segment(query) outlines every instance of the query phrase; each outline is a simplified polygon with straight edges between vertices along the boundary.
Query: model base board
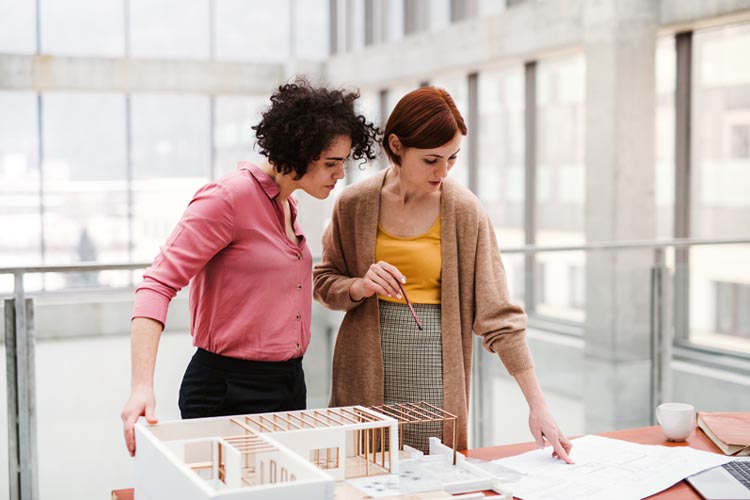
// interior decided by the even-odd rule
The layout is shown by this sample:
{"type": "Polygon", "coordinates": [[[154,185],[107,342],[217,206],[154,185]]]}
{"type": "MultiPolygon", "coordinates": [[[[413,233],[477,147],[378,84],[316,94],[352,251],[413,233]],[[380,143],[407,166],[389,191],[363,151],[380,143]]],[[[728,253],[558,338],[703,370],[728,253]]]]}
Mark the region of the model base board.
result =
{"type": "Polygon", "coordinates": [[[297,499],[316,500],[386,498],[407,494],[411,498],[450,498],[450,493],[491,489],[493,480],[490,475],[471,465],[436,438],[430,438],[430,455],[425,455],[400,443],[399,436],[403,426],[430,421],[455,421],[455,416],[426,403],[407,403],[369,408],[358,406],[160,422],[152,425],[140,422],[135,425],[137,447],[135,500],[164,500],[178,498],[182,500],[251,500],[273,498],[277,500],[297,499]]]}

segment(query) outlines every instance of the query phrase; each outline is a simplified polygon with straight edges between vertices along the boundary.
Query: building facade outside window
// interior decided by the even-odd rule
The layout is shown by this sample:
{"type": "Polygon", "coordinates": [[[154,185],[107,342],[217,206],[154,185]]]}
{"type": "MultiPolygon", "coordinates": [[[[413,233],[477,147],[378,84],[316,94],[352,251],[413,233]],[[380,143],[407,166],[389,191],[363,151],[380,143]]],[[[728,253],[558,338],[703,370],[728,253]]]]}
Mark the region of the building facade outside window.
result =
{"type": "MultiPolygon", "coordinates": [[[[38,116],[38,99],[34,93],[25,91],[0,91],[0,226],[6,236],[2,238],[0,246],[0,261],[9,266],[36,265],[42,263],[42,228],[39,157],[38,116]]],[[[2,275],[0,279],[0,290],[12,290],[14,278],[10,275],[2,275]]],[[[28,286],[39,286],[39,275],[28,278],[33,281],[28,286]]]]}
{"type": "MultiPolygon", "coordinates": [[[[586,66],[583,54],[576,54],[541,60],[538,64],[536,94],[537,98],[536,193],[537,230],[535,238],[536,245],[577,245],[585,242],[584,223],[585,194],[586,188],[584,154],[585,128],[585,76],[586,66]]],[[[543,316],[581,322],[584,318],[584,310],[576,306],[569,293],[571,276],[567,270],[586,265],[583,252],[541,254],[537,256],[537,262],[544,262],[548,275],[544,285],[548,289],[537,292],[536,312],[543,316]]]]}
{"type": "MultiPolygon", "coordinates": [[[[69,0],[62,2],[51,0],[42,0],[38,3],[40,7],[41,41],[41,53],[69,56],[123,57],[125,53],[124,20],[123,0],[69,0]]],[[[34,4],[34,2],[24,2],[28,4],[34,4]]]]}
{"type": "MultiPolygon", "coordinates": [[[[747,63],[747,55],[750,51],[750,23],[696,31],[693,36],[692,88],[691,187],[689,222],[690,236],[696,238],[749,238],[750,233],[750,157],[747,153],[750,124],[750,67],[747,63]]],[[[689,341],[695,345],[750,351],[750,340],[744,335],[742,311],[750,310],[750,296],[743,291],[750,283],[750,245],[734,245],[721,247],[698,247],[691,250],[689,263],[690,309],[689,341]]]]}
{"type": "MultiPolygon", "coordinates": [[[[524,244],[524,78],[523,67],[519,65],[487,69],[479,73],[478,80],[478,116],[477,193],[492,220],[500,248],[521,248],[524,244]]],[[[502,258],[508,274],[510,292],[515,300],[522,301],[524,294],[524,257],[517,254],[507,254],[502,258]]]]}
{"type": "MultiPolygon", "coordinates": [[[[44,261],[48,265],[73,263],[85,261],[126,262],[129,257],[126,133],[126,107],[124,95],[108,93],[75,93],[55,92],[42,95],[42,148],[43,234],[45,250],[44,261]]],[[[128,273],[109,273],[110,280],[99,276],[80,277],[80,284],[122,285],[128,283],[128,273]]],[[[45,285],[47,289],[77,285],[68,277],[47,275],[45,285]]]]}
{"type": "Polygon", "coordinates": [[[133,258],[137,261],[147,261],[154,258],[155,252],[175,225],[195,191],[211,178],[211,144],[208,97],[195,95],[135,95],[132,104],[133,214],[133,258]]]}
{"type": "Polygon", "coordinates": [[[215,98],[214,111],[214,173],[213,177],[217,178],[237,170],[237,165],[240,160],[246,160],[258,163],[264,158],[255,149],[255,132],[251,127],[260,121],[261,114],[268,106],[268,98],[264,96],[219,96],[215,98]]]}
{"type": "Polygon", "coordinates": [[[750,284],[725,282],[715,282],[716,307],[715,318],[716,332],[721,335],[750,339],[750,295],[750,284]]]}

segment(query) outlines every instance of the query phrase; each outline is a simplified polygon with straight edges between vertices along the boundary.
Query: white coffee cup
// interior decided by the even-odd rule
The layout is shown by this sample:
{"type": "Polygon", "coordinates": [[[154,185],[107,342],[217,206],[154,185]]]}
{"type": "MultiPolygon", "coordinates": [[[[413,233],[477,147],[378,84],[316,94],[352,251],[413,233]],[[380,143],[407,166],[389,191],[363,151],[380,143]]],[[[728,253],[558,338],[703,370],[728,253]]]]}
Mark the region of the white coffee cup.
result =
{"type": "Polygon", "coordinates": [[[665,403],[658,406],[656,410],[656,417],[664,434],[668,441],[685,441],[692,431],[695,425],[695,410],[694,406],[684,403],[665,403]]]}

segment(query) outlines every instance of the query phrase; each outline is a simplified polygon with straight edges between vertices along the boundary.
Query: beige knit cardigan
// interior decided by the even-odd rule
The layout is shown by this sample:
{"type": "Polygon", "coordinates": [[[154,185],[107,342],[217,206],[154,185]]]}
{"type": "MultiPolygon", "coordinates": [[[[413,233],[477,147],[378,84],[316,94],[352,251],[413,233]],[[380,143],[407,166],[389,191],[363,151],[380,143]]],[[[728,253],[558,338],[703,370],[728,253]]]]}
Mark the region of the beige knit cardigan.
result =
{"type": "MultiPolygon", "coordinates": [[[[458,416],[456,439],[458,449],[467,449],[467,423],[472,355],[472,330],[481,336],[486,349],[498,355],[511,375],[534,366],[525,338],[526,317],[522,308],[510,302],[505,273],[491,222],[478,199],[468,190],[450,179],[445,179],[441,196],[441,306],[444,409],[458,416]]],[[[381,190],[386,174],[385,170],[346,189],[336,201],[331,222],[324,234],[322,263],[314,268],[314,294],[316,299],[331,309],[347,311],[337,336],[333,360],[331,406],[365,405],[370,406],[382,404],[384,397],[384,366],[381,344],[378,301],[376,295],[358,302],[352,301],[348,292],[352,282],[366,273],[374,258],[381,190]]],[[[443,441],[452,446],[452,427],[446,421],[443,441]]]]}

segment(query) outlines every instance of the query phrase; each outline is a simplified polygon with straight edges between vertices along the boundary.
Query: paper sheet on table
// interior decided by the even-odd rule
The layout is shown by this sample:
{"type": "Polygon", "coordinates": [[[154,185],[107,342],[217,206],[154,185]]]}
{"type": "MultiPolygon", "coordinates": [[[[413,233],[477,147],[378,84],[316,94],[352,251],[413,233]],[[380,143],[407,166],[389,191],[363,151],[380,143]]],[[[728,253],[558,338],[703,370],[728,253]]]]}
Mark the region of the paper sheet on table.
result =
{"type": "Polygon", "coordinates": [[[593,435],[588,435],[574,440],[571,457],[577,463],[569,465],[551,457],[551,447],[532,451],[516,456],[493,461],[522,473],[523,477],[516,482],[504,484],[515,496],[524,500],[549,499],[567,500],[608,499],[642,499],[666,489],[692,474],[731,461],[732,457],[697,450],[687,447],[668,447],[656,445],[644,445],[593,435]]]}

